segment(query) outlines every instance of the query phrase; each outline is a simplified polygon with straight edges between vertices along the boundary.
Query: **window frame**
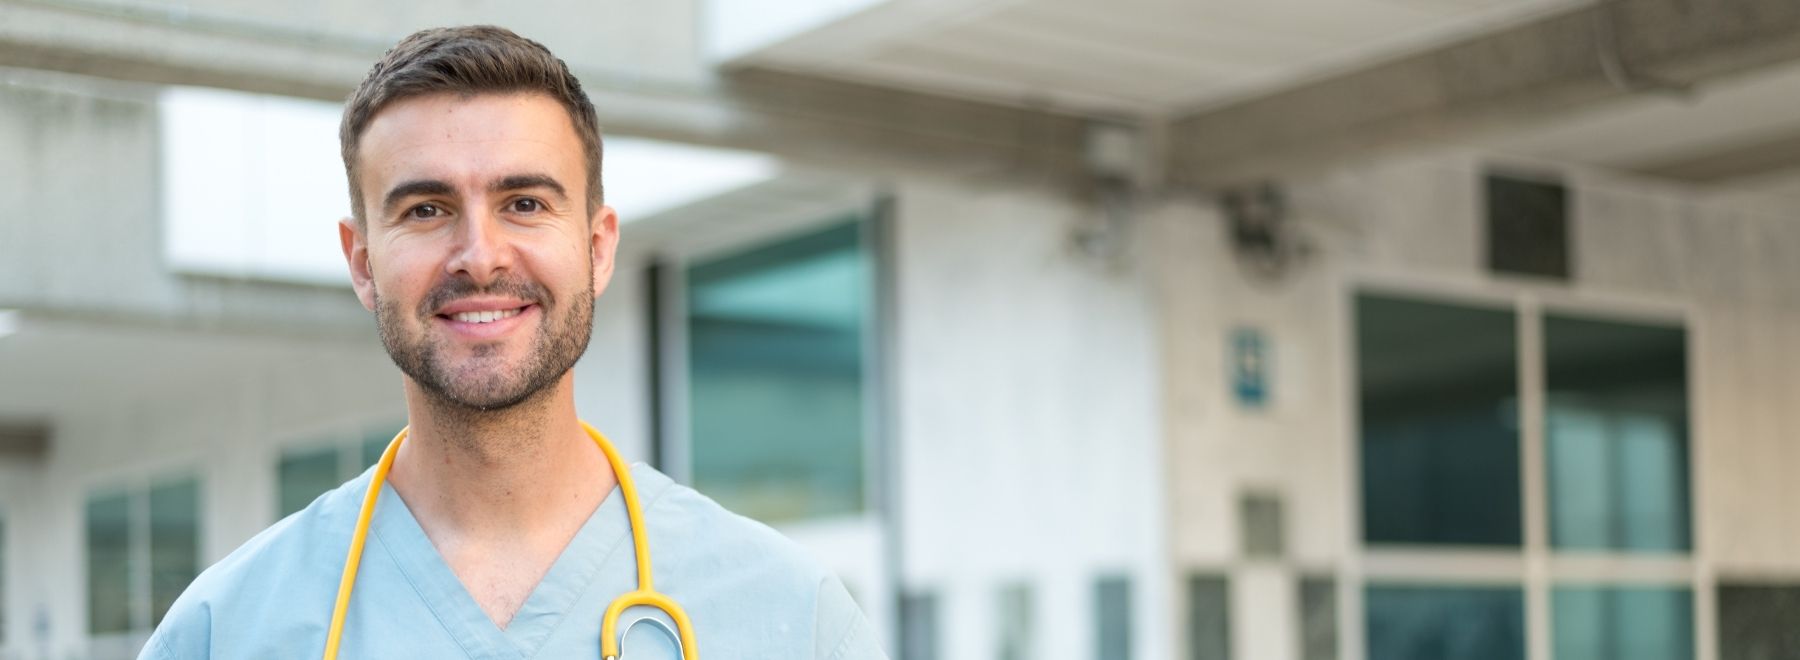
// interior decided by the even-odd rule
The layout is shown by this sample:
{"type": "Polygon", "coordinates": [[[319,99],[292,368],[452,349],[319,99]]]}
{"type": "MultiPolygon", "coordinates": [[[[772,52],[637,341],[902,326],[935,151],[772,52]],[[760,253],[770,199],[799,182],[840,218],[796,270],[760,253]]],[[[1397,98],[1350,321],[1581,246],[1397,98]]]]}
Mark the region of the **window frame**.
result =
{"type": "Polygon", "coordinates": [[[1397,582],[1452,587],[1476,583],[1515,585],[1524,591],[1527,660],[1553,660],[1552,596],[1556,586],[1576,584],[1686,588],[1692,596],[1694,658],[1707,658],[1716,646],[1715,578],[1710,553],[1701,536],[1703,510],[1698,499],[1703,492],[1698,411],[1700,368],[1695,352],[1705,330],[1695,305],[1659,297],[1573,289],[1563,284],[1496,279],[1483,273],[1427,281],[1400,267],[1353,267],[1339,279],[1335,341],[1343,342],[1338,364],[1343,394],[1340,447],[1345,451],[1343,503],[1347,557],[1339,576],[1339,652],[1343,660],[1367,660],[1365,595],[1369,586],[1397,582]],[[1370,545],[1363,537],[1362,492],[1361,439],[1359,360],[1355,345],[1357,297],[1365,294],[1455,305],[1512,309],[1516,318],[1523,542],[1519,548],[1404,546],[1370,545]],[[1545,317],[1552,314],[1582,319],[1675,326],[1685,332],[1688,419],[1687,444],[1689,549],[1679,554],[1646,555],[1612,551],[1558,550],[1551,546],[1546,421],[1547,379],[1545,317]]]}
{"type": "Polygon", "coordinates": [[[134,475],[120,479],[90,483],[81,488],[80,544],[81,558],[81,635],[99,649],[134,648],[150,635],[156,624],[153,579],[151,574],[153,537],[151,494],[155,489],[190,481],[196,490],[194,539],[196,576],[208,566],[209,488],[204,469],[191,467],[134,475]],[[88,507],[96,498],[122,496],[126,502],[126,529],[128,622],[126,630],[95,632],[92,619],[90,545],[88,535],[88,507]]]}
{"type": "Polygon", "coordinates": [[[869,296],[862,336],[862,468],[863,504],[858,512],[829,518],[778,521],[779,527],[829,525],[841,522],[851,524],[879,516],[888,499],[884,490],[885,399],[887,371],[881,343],[888,333],[881,271],[885,268],[877,215],[883,211],[863,198],[862,203],[833,203],[780,220],[708,235],[692,241],[663,241],[654,248],[652,261],[646,265],[656,269],[654,307],[647,306],[656,317],[650,324],[656,343],[651,411],[658,417],[650,425],[659,430],[650,453],[662,460],[656,467],[679,483],[693,483],[693,454],[687,271],[693,266],[854,223],[861,226],[860,250],[866,260],[869,296]]]}
{"type": "Polygon", "coordinates": [[[267,461],[270,482],[269,523],[273,524],[287,515],[281,512],[282,463],[292,455],[328,450],[334,452],[339,485],[359,475],[367,466],[361,465],[363,446],[377,435],[385,435],[389,441],[407,422],[404,410],[393,414],[362,417],[302,428],[285,433],[271,446],[267,461]]]}

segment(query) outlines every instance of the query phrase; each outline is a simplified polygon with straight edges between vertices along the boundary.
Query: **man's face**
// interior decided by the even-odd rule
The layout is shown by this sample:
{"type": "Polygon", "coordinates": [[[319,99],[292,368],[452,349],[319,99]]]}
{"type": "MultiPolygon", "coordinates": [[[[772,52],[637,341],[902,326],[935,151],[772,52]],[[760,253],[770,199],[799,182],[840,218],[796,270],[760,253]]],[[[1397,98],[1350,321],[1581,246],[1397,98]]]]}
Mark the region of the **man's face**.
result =
{"type": "Polygon", "coordinates": [[[588,214],[584,149],[565,109],[550,97],[539,94],[439,95],[402,100],[381,110],[363,133],[357,158],[364,226],[344,221],[339,232],[359,299],[376,313],[383,345],[406,375],[436,397],[470,408],[497,409],[517,404],[561,379],[585,350],[591,330],[593,302],[610,277],[617,236],[616,215],[606,206],[588,214]]]}

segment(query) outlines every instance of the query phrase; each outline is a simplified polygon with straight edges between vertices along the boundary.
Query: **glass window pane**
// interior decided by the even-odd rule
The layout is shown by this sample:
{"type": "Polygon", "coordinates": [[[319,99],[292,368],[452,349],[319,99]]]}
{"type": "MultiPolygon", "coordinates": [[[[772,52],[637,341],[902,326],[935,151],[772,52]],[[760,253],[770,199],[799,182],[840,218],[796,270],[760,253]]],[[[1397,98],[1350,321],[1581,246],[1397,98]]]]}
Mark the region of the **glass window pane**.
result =
{"type": "Polygon", "coordinates": [[[1719,584],[1717,591],[1717,600],[1719,660],[1773,660],[1800,658],[1800,616],[1800,584],[1775,585],[1759,584],[1719,584]]]}
{"type": "Polygon", "coordinates": [[[199,572],[200,490],[197,480],[188,479],[152,487],[149,493],[149,512],[152,625],[157,625],[168,608],[199,572]]]}
{"type": "Polygon", "coordinates": [[[280,460],[278,471],[278,517],[284,517],[304,508],[320,495],[340,484],[339,451],[334,445],[322,448],[285,453],[280,460]]]}
{"type": "Polygon", "coordinates": [[[1024,584],[1012,584],[1000,590],[998,606],[999,640],[998,657],[1002,660],[1029,660],[1038,657],[1031,644],[1032,638],[1033,601],[1031,586],[1024,584]]]}
{"type": "Polygon", "coordinates": [[[1131,631],[1132,621],[1130,581],[1122,576],[1102,577],[1096,584],[1095,595],[1097,629],[1096,640],[1096,660],[1127,660],[1132,657],[1131,631]]]}
{"type": "Polygon", "coordinates": [[[1559,660],[1691,660],[1694,655],[1692,598],[1688,589],[1639,587],[1584,587],[1555,587],[1552,601],[1555,657],[1559,660]]]}
{"type": "Polygon", "coordinates": [[[1300,580],[1301,660],[1338,660],[1338,597],[1335,580],[1330,577],[1307,577],[1300,580]]]}
{"type": "Polygon", "coordinates": [[[902,596],[900,606],[901,627],[900,660],[934,660],[939,657],[937,597],[930,593],[910,593],[902,596]]]}
{"type": "Polygon", "coordinates": [[[1246,493],[1239,496],[1240,532],[1243,556],[1253,558],[1278,559],[1285,553],[1283,509],[1281,496],[1273,493],[1246,493]]]}
{"type": "Polygon", "coordinates": [[[1362,505],[1365,541],[1372,543],[1518,546],[1522,533],[1518,434],[1516,321],[1513,312],[1366,295],[1357,297],[1357,341],[1361,421],[1362,505]]]}
{"type": "Polygon", "coordinates": [[[1213,575],[1195,575],[1188,578],[1188,608],[1189,660],[1231,660],[1230,649],[1231,645],[1230,626],[1229,583],[1225,577],[1213,575]]]}
{"type": "Polygon", "coordinates": [[[1518,588],[1478,587],[1370,586],[1366,593],[1366,632],[1369,658],[1387,660],[1521,660],[1525,658],[1523,592],[1518,588]]]}
{"type": "Polygon", "coordinates": [[[863,337],[869,284],[857,224],[852,224],[694,266],[688,272],[688,326],[693,477],[696,487],[740,513],[768,522],[860,512],[864,507],[863,430],[863,337]]]}
{"type": "Polygon", "coordinates": [[[95,634],[124,632],[131,629],[131,577],[133,570],[130,559],[130,521],[131,499],[124,493],[89,498],[85,508],[85,535],[87,570],[89,632],[95,634]]]}
{"type": "Polygon", "coordinates": [[[1552,315],[1545,317],[1547,466],[1551,509],[1551,542],[1556,548],[1640,551],[1684,551],[1689,548],[1688,439],[1685,332],[1681,328],[1589,320],[1552,315]]]}

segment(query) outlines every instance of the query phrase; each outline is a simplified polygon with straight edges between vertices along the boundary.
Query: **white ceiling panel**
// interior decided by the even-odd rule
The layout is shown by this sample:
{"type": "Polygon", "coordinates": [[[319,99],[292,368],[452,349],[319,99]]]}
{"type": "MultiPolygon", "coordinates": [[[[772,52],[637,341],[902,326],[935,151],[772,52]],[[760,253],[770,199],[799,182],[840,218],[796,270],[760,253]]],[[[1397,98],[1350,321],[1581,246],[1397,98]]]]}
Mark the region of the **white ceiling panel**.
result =
{"type": "Polygon", "coordinates": [[[794,35],[735,61],[850,79],[1023,104],[1053,104],[1086,111],[1172,113],[1223,102],[1586,4],[1588,0],[1111,0],[887,0],[848,17],[794,35]]]}

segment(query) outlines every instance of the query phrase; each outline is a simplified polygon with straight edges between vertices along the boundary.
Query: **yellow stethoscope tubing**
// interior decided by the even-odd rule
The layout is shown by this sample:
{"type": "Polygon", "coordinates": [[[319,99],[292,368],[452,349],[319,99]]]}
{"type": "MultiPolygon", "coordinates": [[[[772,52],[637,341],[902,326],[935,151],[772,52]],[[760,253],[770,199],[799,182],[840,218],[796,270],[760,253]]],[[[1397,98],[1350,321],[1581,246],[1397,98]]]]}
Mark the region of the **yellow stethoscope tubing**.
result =
{"type": "MultiPolygon", "coordinates": [[[[626,505],[638,580],[638,589],[618,597],[607,607],[602,626],[602,656],[607,660],[617,660],[620,656],[620,641],[616,634],[616,624],[626,608],[639,605],[659,608],[675,622],[684,660],[699,660],[688,614],[673,599],[654,590],[646,529],[642,524],[642,511],[634,480],[628,468],[611,444],[599,431],[583,421],[581,426],[602,451],[614,473],[626,505]]],[[[384,451],[371,478],[347,554],[328,633],[324,660],[336,660],[351,597],[376,502],[398,450],[408,433],[409,427],[401,430],[384,451]]]]}

